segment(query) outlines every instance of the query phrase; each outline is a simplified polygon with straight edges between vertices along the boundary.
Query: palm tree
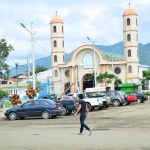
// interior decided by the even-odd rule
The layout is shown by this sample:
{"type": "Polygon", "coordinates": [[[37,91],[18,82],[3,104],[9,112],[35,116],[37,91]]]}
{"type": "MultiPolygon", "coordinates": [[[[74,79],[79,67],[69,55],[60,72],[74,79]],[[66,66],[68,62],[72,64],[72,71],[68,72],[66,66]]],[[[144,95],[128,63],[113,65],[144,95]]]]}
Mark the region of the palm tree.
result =
{"type": "Polygon", "coordinates": [[[112,83],[112,80],[115,79],[116,81],[117,78],[118,77],[113,74],[110,74],[106,72],[102,74],[100,74],[98,75],[96,79],[97,79],[98,83],[105,83],[105,87],[106,85],[107,84],[112,83]]]}

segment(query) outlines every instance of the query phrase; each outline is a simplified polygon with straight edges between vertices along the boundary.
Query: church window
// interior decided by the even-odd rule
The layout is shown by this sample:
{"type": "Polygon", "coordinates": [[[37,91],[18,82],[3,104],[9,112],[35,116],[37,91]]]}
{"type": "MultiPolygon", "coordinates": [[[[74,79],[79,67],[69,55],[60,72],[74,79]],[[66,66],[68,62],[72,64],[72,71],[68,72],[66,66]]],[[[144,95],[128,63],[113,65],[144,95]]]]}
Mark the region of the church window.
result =
{"type": "Polygon", "coordinates": [[[56,33],[57,32],[56,27],[57,26],[53,26],[53,32],[56,33]]]}
{"type": "Polygon", "coordinates": [[[137,58],[139,56],[138,52],[138,48],[137,51],[137,58]]]}
{"type": "Polygon", "coordinates": [[[131,41],[131,35],[129,34],[127,34],[127,41],[131,41]]]}
{"type": "Polygon", "coordinates": [[[64,48],[64,41],[62,41],[62,45],[64,48]]]}
{"type": "Polygon", "coordinates": [[[138,35],[136,33],[136,38],[138,42],[138,35]]]}
{"type": "Polygon", "coordinates": [[[54,62],[57,62],[57,55],[54,55],[54,62]]]}
{"type": "Polygon", "coordinates": [[[64,27],[62,25],[62,34],[64,31],[64,27]]]}
{"type": "Polygon", "coordinates": [[[128,50],[128,57],[131,57],[131,50],[128,50]]]}
{"type": "Polygon", "coordinates": [[[128,73],[132,73],[132,66],[128,66],[128,73]]]}
{"type": "Polygon", "coordinates": [[[130,18],[127,18],[127,26],[130,26],[130,18]]]}
{"type": "Polygon", "coordinates": [[[55,70],[55,77],[58,77],[58,70],[55,70]]]}
{"type": "Polygon", "coordinates": [[[54,40],[54,47],[57,47],[57,42],[58,41],[54,40]]]}

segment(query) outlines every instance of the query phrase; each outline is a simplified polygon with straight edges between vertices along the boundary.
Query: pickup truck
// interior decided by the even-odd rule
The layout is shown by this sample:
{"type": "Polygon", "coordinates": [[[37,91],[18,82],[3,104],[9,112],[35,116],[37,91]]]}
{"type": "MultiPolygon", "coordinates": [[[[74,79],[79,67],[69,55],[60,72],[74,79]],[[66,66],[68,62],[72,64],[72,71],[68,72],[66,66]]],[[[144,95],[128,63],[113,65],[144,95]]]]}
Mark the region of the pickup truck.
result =
{"type": "Polygon", "coordinates": [[[77,98],[79,94],[83,94],[84,99],[83,97],[83,99],[86,103],[88,107],[89,111],[91,111],[97,108],[99,109],[108,108],[109,106],[109,102],[106,98],[105,95],[101,94],[103,93],[97,92],[84,92],[82,93],[78,93],[77,96],[77,98]]]}

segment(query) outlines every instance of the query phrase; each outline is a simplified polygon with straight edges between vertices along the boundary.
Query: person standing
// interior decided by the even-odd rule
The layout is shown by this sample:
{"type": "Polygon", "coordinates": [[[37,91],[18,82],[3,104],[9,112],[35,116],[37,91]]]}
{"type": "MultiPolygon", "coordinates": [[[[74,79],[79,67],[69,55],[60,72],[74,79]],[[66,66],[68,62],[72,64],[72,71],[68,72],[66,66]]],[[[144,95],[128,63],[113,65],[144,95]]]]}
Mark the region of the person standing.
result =
{"type": "Polygon", "coordinates": [[[92,129],[91,129],[85,124],[85,120],[87,115],[89,111],[88,112],[88,108],[85,101],[83,99],[83,94],[79,94],[78,98],[79,96],[79,106],[76,113],[73,115],[76,116],[79,112],[80,114],[80,122],[81,128],[80,126],[80,131],[79,135],[82,135],[83,129],[85,128],[89,131],[89,135],[93,134],[92,133],[92,129]]]}

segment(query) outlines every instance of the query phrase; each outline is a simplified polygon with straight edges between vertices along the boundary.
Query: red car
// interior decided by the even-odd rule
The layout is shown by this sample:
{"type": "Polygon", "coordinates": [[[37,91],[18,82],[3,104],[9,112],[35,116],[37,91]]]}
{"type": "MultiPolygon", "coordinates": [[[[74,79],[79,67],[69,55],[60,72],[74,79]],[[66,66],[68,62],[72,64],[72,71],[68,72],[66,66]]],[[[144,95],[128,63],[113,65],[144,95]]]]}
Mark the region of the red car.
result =
{"type": "Polygon", "coordinates": [[[127,98],[128,103],[137,101],[137,96],[135,95],[128,95],[127,98]]]}

